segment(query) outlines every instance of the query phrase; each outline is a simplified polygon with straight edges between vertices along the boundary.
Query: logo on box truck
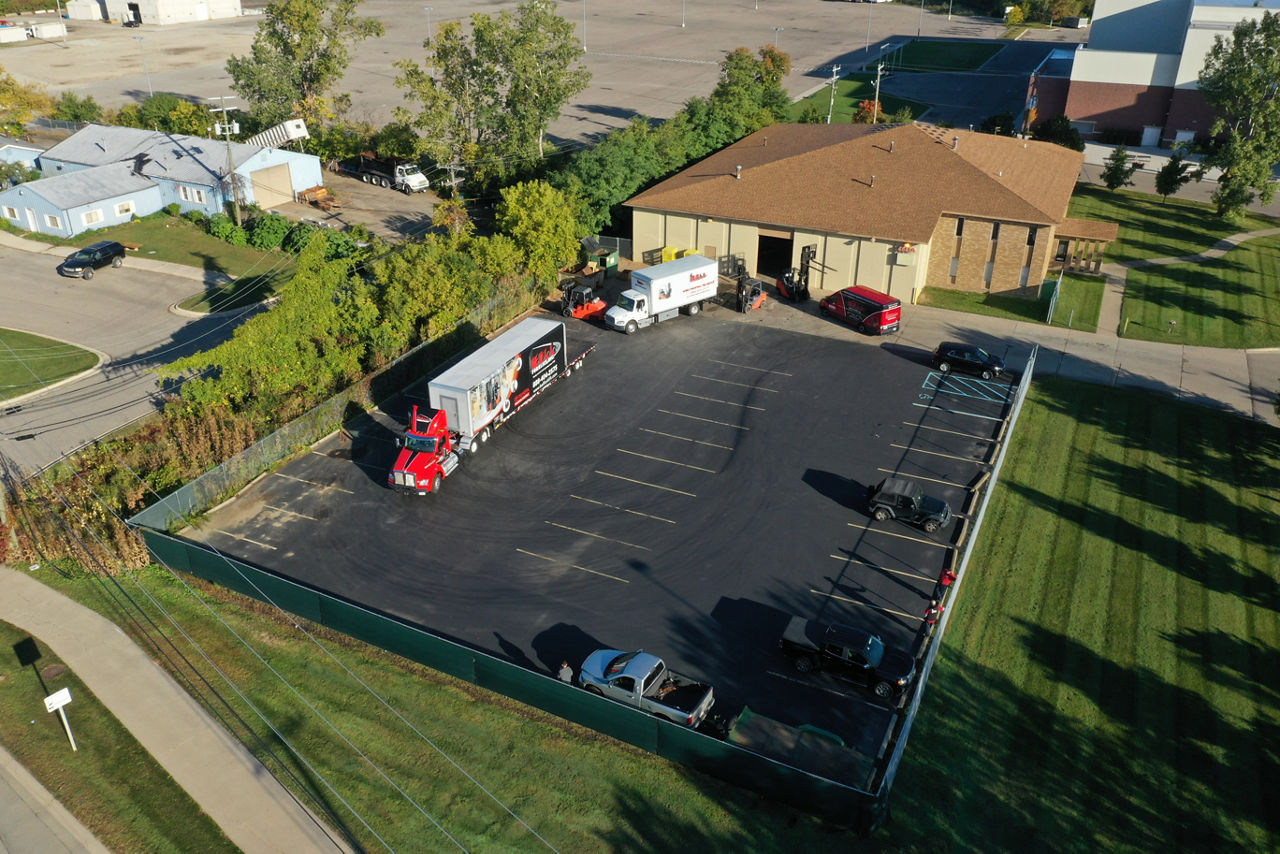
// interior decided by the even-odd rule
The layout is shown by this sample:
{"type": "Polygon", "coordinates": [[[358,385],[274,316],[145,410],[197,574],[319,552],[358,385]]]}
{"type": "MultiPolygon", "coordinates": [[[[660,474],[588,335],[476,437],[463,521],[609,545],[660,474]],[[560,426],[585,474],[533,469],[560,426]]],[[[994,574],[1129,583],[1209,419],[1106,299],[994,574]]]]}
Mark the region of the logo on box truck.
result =
{"type": "Polygon", "coordinates": [[[555,357],[558,353],[560,349],[560,345],[557,341],[542,346],[531,352],[530,357],[530,370],[532,375],[535,375],[547,367],[555,364],[555,357]]]}

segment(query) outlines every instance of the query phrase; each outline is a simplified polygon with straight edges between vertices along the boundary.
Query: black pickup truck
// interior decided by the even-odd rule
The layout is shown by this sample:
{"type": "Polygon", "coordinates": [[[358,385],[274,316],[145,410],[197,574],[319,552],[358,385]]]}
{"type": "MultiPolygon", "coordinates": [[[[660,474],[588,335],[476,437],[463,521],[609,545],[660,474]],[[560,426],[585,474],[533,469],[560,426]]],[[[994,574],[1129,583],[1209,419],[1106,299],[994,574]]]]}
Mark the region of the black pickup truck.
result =
{"type": "Polygon", "coordinates": [[[869,686],[878,697],[889,699],[902,693],[916,677],[915,660],[909,652],[885,645],[879,637],[862,629],[837,624],[828,625],[793,616],[779,641],[779,648],[790,657],[796,671],[803,673],[819,670],[828,671],[839,678],[860,685],[869,686]]]}

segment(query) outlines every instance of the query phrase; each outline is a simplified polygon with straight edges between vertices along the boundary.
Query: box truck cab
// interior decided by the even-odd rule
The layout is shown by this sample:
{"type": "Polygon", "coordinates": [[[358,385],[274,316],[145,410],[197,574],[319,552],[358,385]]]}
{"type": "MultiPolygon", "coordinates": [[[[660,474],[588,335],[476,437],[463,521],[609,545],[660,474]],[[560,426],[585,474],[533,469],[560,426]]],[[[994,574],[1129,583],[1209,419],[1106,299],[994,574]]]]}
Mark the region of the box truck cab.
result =
{"type": "Polygon", "coordinates": [[[901,302],[888,294],[861,286],[852,286],[844,289],[821,300],[818,311],[824,316],[833,316],[868,334],[891,334],[899,331],[901,315],[901,302]]]}
{"type": "Polygon", "coordinates": [[[675,317],[683,307],[687,314],[696,314],[701,308],[704,301],[714,297],[718,293],[719,279],[717,260],[699,255],[688,256],[631,273],[631,286],[620,295],[617,302],[605,315],[606,326],[632,335],[640,328],[675,317]]]}

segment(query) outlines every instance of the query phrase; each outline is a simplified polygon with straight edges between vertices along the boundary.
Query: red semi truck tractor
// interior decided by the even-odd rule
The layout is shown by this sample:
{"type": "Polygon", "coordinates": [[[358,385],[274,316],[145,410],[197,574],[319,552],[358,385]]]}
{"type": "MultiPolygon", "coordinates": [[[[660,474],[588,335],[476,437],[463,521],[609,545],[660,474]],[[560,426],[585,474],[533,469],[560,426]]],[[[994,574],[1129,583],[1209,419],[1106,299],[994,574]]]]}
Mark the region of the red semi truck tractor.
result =
{"type": "Polygon", "coordinates": [[[420,495],[438,491],[445,478],[457,470],[463,455],[476,453],[499,426],[557,381],[579,367],[594,346],[569,361],[563,322],[541,318],[527,318],[428,382],[429,409],[413,405],[405,435],[396,441],[400,448],[387,480],[391,488],[420,495]]]}

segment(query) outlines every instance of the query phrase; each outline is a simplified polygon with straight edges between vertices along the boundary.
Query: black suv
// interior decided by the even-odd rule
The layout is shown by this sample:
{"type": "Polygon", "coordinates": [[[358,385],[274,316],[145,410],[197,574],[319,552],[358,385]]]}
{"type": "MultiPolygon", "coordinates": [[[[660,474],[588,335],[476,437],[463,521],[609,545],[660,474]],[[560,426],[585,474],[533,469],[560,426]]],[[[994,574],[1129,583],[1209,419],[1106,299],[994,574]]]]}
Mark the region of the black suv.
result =
{"type": "Polygon", "coordinates": [[[937,370],[946,373],[953,370],[961,371],[979,376],[985,380],[989,380],[1003,373],[1005,369],[1003,360],[976,346],[954,342],[943,342],[935,351],[932,358],[932,363],[937,370]]]}
{"type": "Polygon", "coordinates": [[[816,670],[830,671],[839,678],[858,684],[871,687],[876,696],[887,699],[900,694],[915,678],[915,660],[908,652],[885,645],[879,637],[862,629],[837,624],[827,625],[793,616],[779,641],[779,647],[791,658],[794,668],[803,674],[816,670]]]}
{"type": "Polygon", "coordinates": [[[96,269],[109,265],[115,269],[122,266],[126,250],[120,243],[113,241],[101,241],[79,250],[68,256],[57,269],[62,276],[78,277],[88,280],[92,278],[96,269]]]}
{"type": "Polygon", "coordinates": [[[899,478],[887,478],[868,488],[867,497],[870,513],[878,522],[892,518],[918,524],[928,533],[934,533],[949,523],[953,513],[945,501],[925,495],[915,482],[899,478]]]}

